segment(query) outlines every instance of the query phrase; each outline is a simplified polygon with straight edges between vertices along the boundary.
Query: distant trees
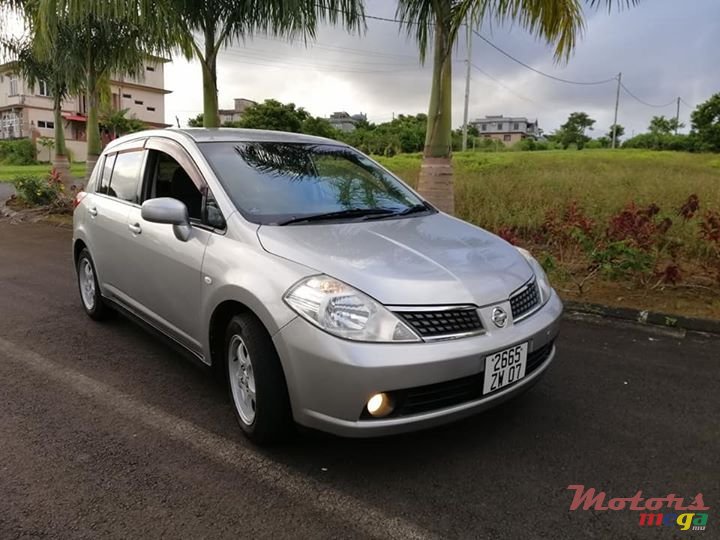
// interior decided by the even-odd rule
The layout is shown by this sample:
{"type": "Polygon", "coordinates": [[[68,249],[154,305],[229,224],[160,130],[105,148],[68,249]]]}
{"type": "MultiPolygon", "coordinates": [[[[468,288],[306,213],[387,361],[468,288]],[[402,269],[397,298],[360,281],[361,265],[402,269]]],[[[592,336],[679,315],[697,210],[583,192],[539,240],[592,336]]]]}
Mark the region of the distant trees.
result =
{"type": "Polygon", "coordinates": [[[702,151],[707,151],[720,152],[720,93],[716,93],[705,102],[699,105],[691,115],[692,130],[691,135],[695,138],[698,149],[702,151]]]}
{"type": "Polygon", "coordinates": [[[685,127],[684,123],[679,122],[677,118],[667,118],[664,116],[653,116],[648,127],[649,133],[656,135],[668,135],[675,132],[679,129],[685,127]]]}
{"type": "Polygon", "coordinates": [[[427,115],[423,114],[411,115],[401,115],[388,122],[378,124],[366,123],[357,123],[355,131],[344,133],[339,133],[338,137],[342,140],[366,153],[380,155],[392,155],[403,152],[405,153],[422,151],[426,137],[427,115]]]}
{"type": "Polygon", "coordinates": [[[262,129],[280,131],[294,132],[298,133],[302,131],[303,122],[311,115],[304,109],[297,106],[293,103],[284,104],[274,99],[269,99],[261,103],[248,107],[243,113],[240,121],[232,123],[224,124],[229,127],[238,127],[254,129],[262,129]]]}
{"type": "Polygon", "coordinates": [[[613,137],[613,131],[615,131],[616,141],[620,139],[624,136],[625,132],[625,127],[619,124],[616,125],[614,124],[609,127],[608,133],[604,137],[611,141],[613,137]]]}
{"type": "Polygon", "coordinates": [[[596,121],[583,112],[572,112],[565,123],[561,125],[559,129],[547,138],[560,144],[563,148],[567,149],[571,145],[575,145],[578,149],[582,149],[590,139],[586,134],[586,130],[592,130],[596,121]]]}

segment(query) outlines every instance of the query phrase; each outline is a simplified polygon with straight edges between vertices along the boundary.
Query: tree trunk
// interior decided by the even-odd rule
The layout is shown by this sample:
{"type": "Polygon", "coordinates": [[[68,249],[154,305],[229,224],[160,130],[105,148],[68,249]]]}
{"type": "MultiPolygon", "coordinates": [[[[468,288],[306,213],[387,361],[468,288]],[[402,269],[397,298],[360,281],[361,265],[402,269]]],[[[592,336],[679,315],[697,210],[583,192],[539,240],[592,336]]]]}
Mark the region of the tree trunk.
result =
{"type": "Polygon", "coordinates": [[[57,171],[64,186],[66,195],[70,193],[74,184],[74,179],[71,175],[64,134],[64,128],[61,107],[61,100],[57,97],[54,101],[54,108],[53,112],[54,116],[55,146],[55,155],[52,162],[53,168],[57,171]]]}
{"type": "Polygon", "coordinates": [[[86,134],[87,146],[87,155],[85,181],[89,180],[102,149],[98,119],[99,115],[99,95],[98,82],[95,73],[91,70],[88,75],[86,96],[87,106],[86,134]]]}
{"type": "Polygon", "coordinates": [[[452,96],[451,39],[448,31],[438,16],[434,36],[433,75],[424,153],[419,179],[418,188],[419,193],[440,210],[452,214],[454,210],[454,182],[451,158],[451,117],[452,111],[451,100],[452,96]]]}
{"type": "Polygon", "coordinates": [[[219,127],[219,112],[217,82],[217,56],[215,46],[215,34],[213,29],[205,29],[205,57],[200,59],[202,68],[203,84],[203,126],[207,128],[215,128],[219,127]]]}

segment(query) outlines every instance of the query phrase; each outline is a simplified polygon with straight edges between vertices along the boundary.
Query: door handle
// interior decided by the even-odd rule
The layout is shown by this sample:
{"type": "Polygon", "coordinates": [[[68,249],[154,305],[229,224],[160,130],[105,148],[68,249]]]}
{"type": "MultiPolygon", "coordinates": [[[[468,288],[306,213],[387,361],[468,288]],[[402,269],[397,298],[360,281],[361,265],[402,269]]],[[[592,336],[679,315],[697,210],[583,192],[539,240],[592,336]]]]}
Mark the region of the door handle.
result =
{"type": "Polygon", "coordinates": [[[141,234],[142,230],[141,226],[137,223],[136,224],[132,224],[128,225],[129,230],[134,234],[139,235],[137,234],[141,234]]]}
{"type": "Polygon", "coordinates": [[[89,213],[91,217],[95,217],[98,215],[98,211],[97,208],[93,207],[89,207],[91,208],[88,208],[88,213],[89,213]]]}

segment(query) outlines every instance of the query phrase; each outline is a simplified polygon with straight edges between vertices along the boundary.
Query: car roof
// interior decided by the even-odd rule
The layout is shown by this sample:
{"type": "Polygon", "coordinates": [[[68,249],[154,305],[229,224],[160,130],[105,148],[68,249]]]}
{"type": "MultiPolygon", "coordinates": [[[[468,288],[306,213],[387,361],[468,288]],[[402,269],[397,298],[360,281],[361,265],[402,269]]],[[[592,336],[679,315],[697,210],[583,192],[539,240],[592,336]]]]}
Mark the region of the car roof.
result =
{"type": "Polygon", "coordinates": [[[190,128],[176,129],[170,130],[183,133],[191,138],[196,142],[271,142],[294,143],[327,143],[344,144],[337,141],[321,137],[303,134],[278,131],[234,128],[190,128]]]}
{"type": "Polygon", "coordinates": [[[331,144],[341,146],[348,146],[344,143],[326,138],[303,134],[278,131],[232,128],[168,128],[157,130],[146,130],[137,132],[120,137],[110,142],[103,152],[111,151],[129,141],[151,137],[168,137],[179,141],[189,139],[196,143],[219,142],[268,142],[306,144],[331,144]]]}

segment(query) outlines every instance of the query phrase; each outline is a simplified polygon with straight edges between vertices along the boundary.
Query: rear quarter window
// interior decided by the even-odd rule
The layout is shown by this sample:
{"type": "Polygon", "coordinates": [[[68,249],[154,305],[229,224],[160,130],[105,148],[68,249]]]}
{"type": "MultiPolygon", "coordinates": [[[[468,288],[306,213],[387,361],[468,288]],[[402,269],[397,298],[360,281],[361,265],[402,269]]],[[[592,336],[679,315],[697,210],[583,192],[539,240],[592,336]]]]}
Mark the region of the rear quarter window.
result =
{"type": "Polygon", "coordinates": [[[107,194],[111,176],[116,156],[116,154],[111,154],[104,157],[104,162],[97,164],[102,167],[98,172],[95,182],[95,192],[105,194],[107,194]]]}

